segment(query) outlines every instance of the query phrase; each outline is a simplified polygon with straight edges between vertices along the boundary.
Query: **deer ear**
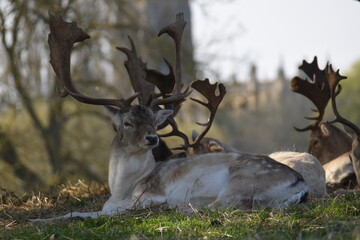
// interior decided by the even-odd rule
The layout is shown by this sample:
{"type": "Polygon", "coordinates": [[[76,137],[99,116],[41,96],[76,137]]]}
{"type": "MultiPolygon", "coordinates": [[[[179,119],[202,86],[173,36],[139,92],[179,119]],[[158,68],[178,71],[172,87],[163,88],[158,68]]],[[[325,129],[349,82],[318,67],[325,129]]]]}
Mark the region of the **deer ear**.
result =
{"type": "Polygon", "coordinates": [[[215,141],[211,141],[209,144],[210,153],[211,152],[223,152],[224,150],[224,149],[219,143],[215,141]]]}
{"type": "Polygon", "coordinates": [[[110,118],[115,126],[114,125],[114,129],[117,129],[121,123],[121,119],[120,116],[122,112],[118,109],[110,106],[105,106],[106,111],[107,109],[107,114],[110,118]]]}
{"type": "Polygon", "coordinates": [[[160,110],[155,113],[156,120],[155,121],[156,126],[158,126],[164,122],[167,118],[173,114],[173,111],[171,110],[166,109],[164,110],[160,110]]]}
{"type": "Polygon", "coordinates": [[[320,129],[323,135],[327,137],[328,136],[330,136],[330,130],[328,125],[326,124],[321,124],[320,127],[320,129]]]}
{"type": "Polygon", "coordinates": [[[199,135],[199,133],[195,130],[193,130],[192,133],[192,141],[195,142],[199,135]]]}
{"type": "Polygon", "coordinates": [[[344,129],[346,132],[352,139],[356,139],[358,136],[356,132],[356,131],[348,126],[343,124],[344,129]]]}

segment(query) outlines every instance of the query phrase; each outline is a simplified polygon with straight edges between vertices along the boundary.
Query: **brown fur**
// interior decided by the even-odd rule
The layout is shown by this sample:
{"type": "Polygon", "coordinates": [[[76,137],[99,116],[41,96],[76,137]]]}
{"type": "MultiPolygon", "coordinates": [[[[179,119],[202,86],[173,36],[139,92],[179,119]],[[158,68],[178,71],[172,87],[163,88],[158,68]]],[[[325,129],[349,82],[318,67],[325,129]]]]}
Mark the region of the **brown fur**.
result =
{"type": "Polygon", "coordinates": [[[351,146],[352,142],[351,138],[344,132],[335,126],[331,124],[326,122],[322,122],[319,126],[312,131],[310,139],[309,148],[309,153],[313,155],[318,158],[322,165],[328,162],[351,150],[351,146]]]}

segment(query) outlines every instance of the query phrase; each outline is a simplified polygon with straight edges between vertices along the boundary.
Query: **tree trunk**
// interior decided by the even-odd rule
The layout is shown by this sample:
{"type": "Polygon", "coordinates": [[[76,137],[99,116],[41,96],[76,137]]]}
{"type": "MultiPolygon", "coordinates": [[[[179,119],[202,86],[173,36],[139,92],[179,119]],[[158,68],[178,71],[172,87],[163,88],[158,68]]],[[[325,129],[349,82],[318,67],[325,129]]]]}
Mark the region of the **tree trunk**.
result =
{"type": "MultiPolygon", "coordinates": [[[[33,188],[35,186],[43,186],[44,182],[35,174],[26,167],[19,159],[16,152],[15,148],[13,144],[6,134],[7,133],[0,131],[0,158],[1,158],[8,164],[13,167],[14,172],[17,177],[22,180],[24,188],[29,189],[29,188],[33,188]]],[[[5,187],[7,186],[2,186],[5,187]]]]}

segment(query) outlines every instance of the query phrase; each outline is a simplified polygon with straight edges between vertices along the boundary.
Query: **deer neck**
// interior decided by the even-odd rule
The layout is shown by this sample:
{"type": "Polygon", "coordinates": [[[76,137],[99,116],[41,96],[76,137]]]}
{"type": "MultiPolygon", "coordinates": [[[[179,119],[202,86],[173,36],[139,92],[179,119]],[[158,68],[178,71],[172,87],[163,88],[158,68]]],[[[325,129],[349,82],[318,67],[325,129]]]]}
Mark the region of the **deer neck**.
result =
{"type": "Polygon", "coordinates": [[[119,199],[125,199],[131,197],[133,191],[136,185],[145,177],[152,172],[155,167],[155,161],[151,149],[135,152],[128,152],[125,147],[119,149],[118,146],[113,146],[111,153],[109,165],[109,184],[111,195],[119,199]]]}

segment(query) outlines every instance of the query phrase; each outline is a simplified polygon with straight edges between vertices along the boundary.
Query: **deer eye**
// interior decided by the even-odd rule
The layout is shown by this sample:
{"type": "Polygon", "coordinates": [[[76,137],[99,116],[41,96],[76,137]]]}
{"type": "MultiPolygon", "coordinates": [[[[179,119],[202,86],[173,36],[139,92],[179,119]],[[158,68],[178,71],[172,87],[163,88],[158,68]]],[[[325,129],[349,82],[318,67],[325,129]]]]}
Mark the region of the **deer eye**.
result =
{"type": "Polygon", "coordinates": [[[133,125],[126,121],[124,123],[125,128],[126,127],[133,127],[133,125]]]}

